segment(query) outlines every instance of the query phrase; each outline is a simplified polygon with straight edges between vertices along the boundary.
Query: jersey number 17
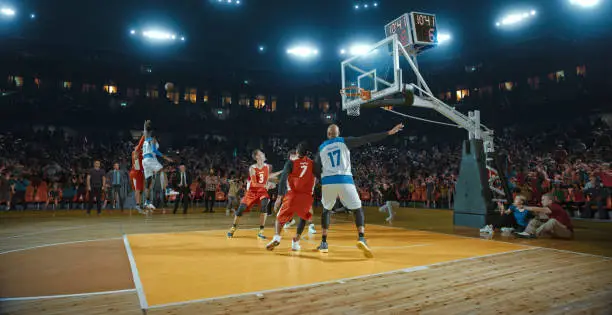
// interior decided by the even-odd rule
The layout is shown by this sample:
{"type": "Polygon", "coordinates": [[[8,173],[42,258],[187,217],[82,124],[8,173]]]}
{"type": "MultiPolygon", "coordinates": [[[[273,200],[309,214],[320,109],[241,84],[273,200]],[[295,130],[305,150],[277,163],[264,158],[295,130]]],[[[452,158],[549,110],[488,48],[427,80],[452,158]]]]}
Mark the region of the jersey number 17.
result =
{"type": "Polygon", "coordinates": [[[340,150],[334,150],[336,151],[328,152],[328,157],[330,158],[331,166],[334,167],[340,165],[340,159],[341,153],[340,155],[340,150]]]}

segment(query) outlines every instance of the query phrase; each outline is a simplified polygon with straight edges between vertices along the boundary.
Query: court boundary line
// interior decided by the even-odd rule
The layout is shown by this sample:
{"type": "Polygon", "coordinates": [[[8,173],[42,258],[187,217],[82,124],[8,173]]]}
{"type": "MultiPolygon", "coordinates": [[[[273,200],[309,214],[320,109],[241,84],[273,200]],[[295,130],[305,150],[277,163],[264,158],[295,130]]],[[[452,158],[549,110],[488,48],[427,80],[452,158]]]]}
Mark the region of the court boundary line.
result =
{"type": "Polygon", "coordinates": [[[389,226],[378,224],[369,224],[372,225],[391,229],[406,230],[423,232],[437,234],[449,236],[454,236],[460,238],[465,238],[474,240],[485,241],[491,241],[509,244],[520,246],[528,247],[538,249],[550,250],[554,251],[574,254],[582,256],[593,257],[602,259],[607,260],[612,260],[612,257],[608,256],[579,252],[548,247],[539,246],[535,245],[529,245],[516,243],[500,240],[486,239],[470,236],[451,234],[442,232],[422,230],[389,226]]]}
{"type": "Polygon", "coordinates": [[[243,297],[252,295],[260,297],[262,295],[266,293],[274,293],[289,290],[300,289],[319,286],[329,284],[343,284],[348,281],[370,278],[373,277],[398,273],[407,273],[425,270],[429,269],[431,267],[435,267],[440,265],[472,260],[526,251],[534,250],[537,248],[523,248],[525,249],[520,249],[484,255],[463,258],[442,262],[410,267],[383,272],[332,280],[325,281],[293,286],[272,289],[266,290],[234,294],[215,297],[200,299],[179,302],[175,302],[155,305],[151,305],[148,309],[159,309],[168,307],[188,305],[189,304],[206,302],[231,298],[243,297]]]}
{"type": "Polygon", "coordinates": [[[135,259],[133,255],[129,241],[126,234],[124,234],[123,239],[131,270],[136,292],[137,293],[141,309],[144,312],[148,307],[146,297],[138,271],[136,264],[135,259]]]}
{"type": "Polygon", "coordinates": [[[40,231],[20,234],[15,234],[10,236],[6,236],[1,238],[0,239],[12,239],[26,237],[28,236],[37,235],[49,233],[60,231],[74,230],[83,228],[88,227],[94,225],[80,225],[78,226],[67,227],[59,228],[53,228],[40,231]]]}
{"type": "Polygon", "coordinates": [[[4,252],[0,252],[0,256],[1,255],[17,252],[24,251],[41,248],[57,246],[74,244],[90,242],[102,241],[115,240],[119,240],[122,238],[118,237],[114,237],[116,238],[108,238],[92,239],[76,241],[62,242],[56,243],[52,243],[40,245],[23,248],[5,251],[4,252]]]}
{"type": "Polygon", "coordinates": [[[135,289],[125,289],[121,290],[102,291],[86,293],[68,294],[54,295],[38,296],[22,297],[0,298],[0,302],[20,301],[24,301],[44,299],[66,298],[79,297],[84,297],[100,295],[116,294],[134,292],[137,290],[135,289]]]}

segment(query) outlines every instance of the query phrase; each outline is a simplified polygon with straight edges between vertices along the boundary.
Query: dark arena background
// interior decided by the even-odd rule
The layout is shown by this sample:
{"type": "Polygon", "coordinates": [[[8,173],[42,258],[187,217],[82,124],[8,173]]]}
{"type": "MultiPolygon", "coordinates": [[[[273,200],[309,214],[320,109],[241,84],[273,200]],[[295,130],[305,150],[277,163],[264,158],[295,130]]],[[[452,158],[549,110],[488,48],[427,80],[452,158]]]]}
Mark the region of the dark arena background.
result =
{"type": "Polygon", "coordinates": [[[451,1],[331,0],[326,1],[220,0],[148,1],[0,0],[0,314],[612,314],[612,57],[612,0],[451,1]]]}

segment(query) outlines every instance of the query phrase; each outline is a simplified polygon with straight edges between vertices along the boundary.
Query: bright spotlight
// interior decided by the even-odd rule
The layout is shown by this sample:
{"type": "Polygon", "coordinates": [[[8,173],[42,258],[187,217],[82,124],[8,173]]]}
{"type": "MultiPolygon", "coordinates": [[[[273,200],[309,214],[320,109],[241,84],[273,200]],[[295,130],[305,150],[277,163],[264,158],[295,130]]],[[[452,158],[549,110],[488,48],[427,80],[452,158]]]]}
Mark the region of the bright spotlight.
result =
{"type": "Polygon", "coordinates": [[[451,41],[452,38],[450,34],[446,33],[439,33],[438,36],[438,42],[439,44],[443,44],[447,42],[451,41]]]}
{"type": "Polygon", "coordinates": [[[368,45],[361,44],[357,44],[350,47],[349,52],[350,54],[355,56],[358,55],[362,55],[367,54],[370,50],[370,46],[368,45]]]}
{"type": "Polygon", "coordinates": [[[241,2],[242,1],[238,0],[236,2],[236,4],[240,4],[241,2]]]}
{"type": "Polygon", "coordinates": [[[36,17],[36,15],[35,14],[31,14],[30,17],[31,19],[35,19],[36,17]]]}
{"type": "Polygon", "coordinates": [[[366,4],[365,3],[364,8],[368,8],[368,5],[366,4]]]}
{"type": "Polygon", "coordinates": [[[185,37],[183,37],[185,36],[181,37],[181,41],[185,41],[185,37]]]}
{"type": "Polygon", "coordinates": [[[176,35],[167,32],[155,30],[149,30],[147,31],[143,31],[142,35],[144,36],[142,37],[148,38],[154,40],[165,41],[172,40],[176,39],[176,35]]]}
{"type": "Polygon", "coordinates": [[[228,3],[232,3],[232,0],[227,0],[228,3]]]}
{"type": "Polygon", "coordinates": [[[345,49],[341,49],[340,52],[340,54],[344,55],[345,53],[346,55],[346,50],[345,49]]]}
{"type": "Polygon", "coordinates": [[[136,32],[135,30],[130,30],[130,34],[134,35],[136,32]]]}
{"type": "Polygon", "coordinates": [[[373,4],[374,7],[377,7],[378,5],[377,1],[376,3],[375,1],[373,4]]]}
{"type": "Polygon", "coordinates": [[[11,9],[12,8],[7,8],[5,7],[0,9],[0,14],[7,16],[14,16],[16,14],[15,10],[11,9]]]}
{"type": "Polygon", "coordinates": [[[260,46],[258,47],[259,51],[264,51],[264,47],[262,46],[260,46]]]}
{"type": "Polygon", "coordinates": [[[359,9],[359,5],[355,5],[354,7],[355,9],[359,9]]]}
{"type": "Polygon", "coordinates": [[[599,4],[600,1],[598,0],[570,0],[570,3],[574,5],[585,7],[593,7],[599,4]]]}
{"type": "Polygon", "coordinates": [[[306,57],[310,57],[318,54],[319,52],[318,50],[310,47],[304,46],[297,46],[299,47],[294,47],[287,50],[288,54],[306,58],[306,57]]]}
{"type": "Polygon", "coordinates": [[[505,26],[517,24],[534,16],[535,16],[536,12],[536,11],[532,10],[529,12],[527,12],[510,14],[506,16],[500,21],[496,23],[496,26],[505,26]]]}

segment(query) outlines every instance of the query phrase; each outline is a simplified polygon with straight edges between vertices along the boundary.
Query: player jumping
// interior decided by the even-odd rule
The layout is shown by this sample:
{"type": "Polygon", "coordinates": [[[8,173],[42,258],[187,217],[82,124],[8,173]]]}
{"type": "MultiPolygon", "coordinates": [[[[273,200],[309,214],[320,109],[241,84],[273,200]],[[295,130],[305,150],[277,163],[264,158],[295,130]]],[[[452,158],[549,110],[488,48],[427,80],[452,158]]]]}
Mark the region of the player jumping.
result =
{"type": "Polygon", "coordinates": [[[272,170],[271,166],[265,163],[266,159],[265,153],[258,149],[253,152],[252,158],[257,162],[249,167],[249,179],[247,183],[247,191],[245,195],[242,199],[240,205],[236,211],[231,229],[227,233],[227,238],[232,238],[236,230],[241,217],[244,211],[249,211],[256,203],[260,203],[260,224],[259,231],[257,235],[258,239],[267,239],[264,235],[264,229],[268,206],[270,199],[267,189],[269,176],[272,170]]]}
{"type": "Polygon", "coordinates": [[[151,120],[145,121],[143,137],[145,138],[142,149],[143,157],[142,164],[144,172],[144,177],[146,182],[145,189],[145,198],[146,198],[144,206],[147,209],[154,210],[155,208],[151,201],[151,192],[154,183],[153,176],[157,174],[163,167],[156,158],[161,157],[167,161],[172,163],[172,160],[164,155],[158,150],[159,144],[156,139],[152,137],[151,120]]]}
{"type": "Polygon", "coordinates": [[[330,223],[330,213],[338,197],[343,205],[350,211],[354,213],[356,226],[358,231],[358,238],[357,247],[363,251],[364,255],[368,258],[372,258],[373,255],[368,246],[364,236],[365,228],[365,224],[364,215],[359,195],[355,186],[351,170],[350,149],[358,147],[366,144],[372,142],[380,141],[389,135],[394,135],[403,129],[403,124],[398,124],[394,128],[387,132],[358,137],[340,138],[340,131],[338,125],[332,124],[327,128],[327,135],[328,139],[320,145],[318,154],[315,159],[317,169],[314,174],[321,174],[323,212],[321,217],[322,233],[322,240],[318,250],[323,253],[328,253],[327,235],[330,223]]]}
{"type": "Polygon", "coordinates": [[[282,206],[275,222],[275,235],[270,243],[266,246],[267,250],[272,250],[280,244],[281,238],[281,230],[284,224],[288,222],[292,219],[294,214],[297,214],[300,218],[296,234],[292,241],[292,250],[299,251],[300,249],[299,241],[307,222],[311,220],[312,216],[313,193],[315,181],[314,168],[314,164],[312,160],[306,156],[307,146],[305,143],[299,143],[296,149],[297,157],[287,161],[282,172],[280,183],[287,183],[287,190],[282,201],[282,206]]]}
{"type": "Polygon", "coordinates": [[[131,184],[133,189],[135,193],[136,210],[140,213],[142,213],[142,210],[140,206],[141,198],[141,193],[144,187],[144,176],[142,162],[142,149],[145,139],[143,134],[140,139],[137,145],[132,153],[132,168],[129,174],[131,184]]]}

